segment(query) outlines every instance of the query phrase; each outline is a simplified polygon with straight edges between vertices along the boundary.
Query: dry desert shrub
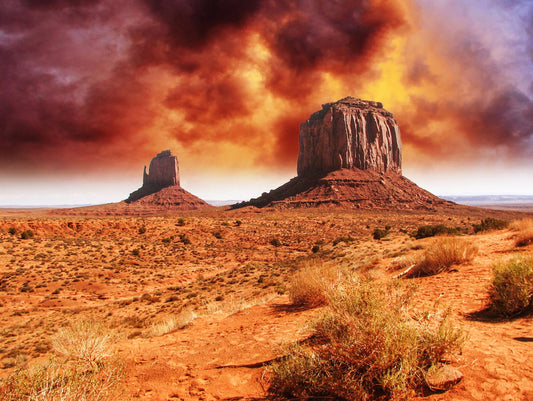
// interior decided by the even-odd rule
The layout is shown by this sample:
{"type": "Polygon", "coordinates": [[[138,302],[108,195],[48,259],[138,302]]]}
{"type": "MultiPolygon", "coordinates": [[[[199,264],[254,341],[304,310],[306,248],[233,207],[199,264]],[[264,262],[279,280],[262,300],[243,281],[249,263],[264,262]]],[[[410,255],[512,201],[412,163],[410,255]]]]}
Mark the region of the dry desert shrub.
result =
{"type": "Polygon", "coordinates": [[[441,235],[452,235],[457,234],[461,231],[459,229],[451,227],[447,227],[447,226],[443,224],[437,225],[427,225],[419,226],[416,231],[414,231],[411,235],[417,239],[419,239],[441,235]]]}
{"type": "Polygon", "coordinates": [[[477,247],[472,244],[467,240],[461,238],[451,237],[445,237],[437,240],[430,245],[418,261],[404,277],[417,277],[434,275],[449,270],[452,266],[470,261],[474,258],[477,253],[477,247]]]}
{"type": "Polygon", "coordinates": [[[501,316],[510,317],[518,315],[532,309],[533,305],[533,256],[510,260],[506,262],[499,262],[493,266],[493,279],[489,290],[490,304],[490,310],[501,316]]]}
{"type": "Polygon", "coordinates": [[[352,400],[385,399],[405,399],[413,395],[415,390],[424,387],[426,373],[431,367],[440,363],[446,355],[460,351],[464,338],[463,332],[453,325],[447,313],[441,314],[427,313],[423,314],[426,318],[417,320],[410,316],[408,307],[412,292],[409,287],[401,286],[396,282],[386,285],[374,282],[351,279],[336,287],[330,295],[328,304],[312,327],[313,334],[305,345],[293,345],[284,358],[271,366],[272,378],[270,390],[275,394],[299,399],[317,397],[352,400]]]}
{"type": "Polygon", "coordinates": [[[146,337],[155,337],[164,335],[184,328],[193,322],[197,317],[196,313],[190,310],[182,312],[178,315],[173,315],[169,316],[163,320],[155,323],[151,326],[146,334],[146,337]]]}
{"type": "Polygon", "coordinates": [[[311,262],[294,274],[290,282],[289,289],[289,296],[293,304],[301,306],[317,306],[325,304],[327,300],[328,293],[339,279],[340,273],[333,267],[327,267],[317,262],[311,262]]]}
{"type": "Polygon", "coordinates": [[[4,401],[94,401],[115,400],[117,395],[117,387],[123,376],[123,366],[118,360],[109,360],[96,367],[88,368],[84,362],[80,363],[75,362],[70,364],[60,363],[53,358],[44,364],[31,368],[17,369],[5,379],[0,381],[0,399],[4,401]]]}
{"type": "Polygon", "coordinates": [[[80,321],[76,322],[70,326],[60,329],[52,338],[51,344],[54,351],[68,359],[83,361],[90,363],[100,363],[106,358],[111,356],[110,348],[116,342],[116,338],[113,332],[102,323],[92,320],[86,321],[80,321]]]}
{"type": "Polygon", "coordinates": [[[507,228],[509,225],[509,221],[492,218],[491,219],[490,217],[483,220],[478,224],[473,224],[473,229],[475,233],[486,231],[495,230],[501,230],[507,228]]]}
{"type": "Polygon", "coordinates": [[[524,218],[526,219],[517,220],[513,221],[510,226],[516,233],[514,236],[515,240],[515,246],[526,246],[533,243],[533,218],[524,218]]]}

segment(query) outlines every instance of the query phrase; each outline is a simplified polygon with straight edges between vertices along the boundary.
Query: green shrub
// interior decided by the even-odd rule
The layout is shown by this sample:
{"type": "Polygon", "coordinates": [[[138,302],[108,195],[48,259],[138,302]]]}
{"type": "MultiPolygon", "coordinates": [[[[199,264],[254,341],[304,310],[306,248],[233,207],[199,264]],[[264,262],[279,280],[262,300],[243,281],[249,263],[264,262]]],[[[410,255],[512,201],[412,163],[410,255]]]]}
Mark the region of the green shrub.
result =
{"type": "Polygon", "coordinates": [[[481,224],[473,224],[473,228],[475,233],[481,232],[482,231],[495,230],[499,230],[507,228],[509,225],[509,221],[492,218],[486,218],[479,223],[481,224]]]}
{"type": "Polygon", "coordinates": [[[385,237],[389,234],[389,231],[387,230],[376,228],[373,233],[373,238],[376,240],[380,240],[385,237]]]}
{"type": "Polygon", "coordinates": [[[510,261],[497,263],[493,268],[493,277],[489,293],[491,304],[489,309],[501,316],[510,317],[520,314],[532,309],[533,305],[533,257],[515,259],[510,261]]]}
{"type": "Polygon", "coordinates": [[[180,241],[185,245],[187,245],[191,244],[191,241],[186,234],[180,234],[179,237],[180,237],[180,241]]]}
{"type": "Polygon", "coordinates": [[[20,234],[20,238],[23,239],[30,239],[34,237],[34,232],[31,230],[25,230],[20,234]]]}
{"type": "Polygon", "coordinates": [[[139,234],[143,234],[146,233],[146,228],[145,226],[141,226],[140,228],[139,226],[138,232],[139,234]]]}
{"type": "Polygon", "coordinates": [[[15,227],[11,227],[8,229],[8,233],[12,235],[15,235],[17,233],[17,229],[15,227]]]}
{"type": "Polygon", "coordinates": [[[216,231],[212,233],[215,238],[218,239],[222,239],[222,235],[220,231],[216,231]]]}
{"type": "Polygon", "coordinates": [[[424,375],[433,366],[438,364],[453,352],[460,351],[464,338],[462,331],[453,326],[447,314],[423,314],[427,318],[413,319],[408,313],[408,306],[412,291],[396,284],[385,285],[368,281],[352,281],[337,287],[328,297],[329,303],[312,328],[313,334],[305,345],[296,345],[289,349],[287,356],[271,367],[273,375],[270,391],[275,394],[299,399],[317,397],[348,400],[393,399],[405,399],[411,396],[425,385],[424,375]]]}
{"type": "Polygon", "coordinates": [[[179,226],[183,226],[187,223],[186,222],[184,218],[179,218],[177,221],[176,225],[179,226]]]}
{"type": "Polygon", "coordinates": [[[460,230],[456,228],[448,227],[442,224],[438,225],[426,225],[418,227],[416,231],[411,235],[417,239],[425,238],[443,234],[454,235],[459,234],[460,230]]]}
{"type": "Polygon", "coordinates": [[[314,245],[311,250],[312,250],[312,253],[316,253],[320,251],[320,246],[318,245],[314,245]]]}
{"type": "Polygon", "coordinates": [[[270,240],[270,244],[274,246],[274,247],[278,247],[281,246],[281,242],[278,238],[274,238],[270,240]]]}

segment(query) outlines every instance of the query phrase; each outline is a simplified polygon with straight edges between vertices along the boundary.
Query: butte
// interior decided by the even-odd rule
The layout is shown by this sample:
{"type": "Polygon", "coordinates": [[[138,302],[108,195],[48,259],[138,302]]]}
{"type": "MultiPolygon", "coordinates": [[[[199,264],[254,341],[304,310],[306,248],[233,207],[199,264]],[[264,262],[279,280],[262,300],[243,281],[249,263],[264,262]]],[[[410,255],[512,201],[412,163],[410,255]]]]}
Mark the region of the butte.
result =
{"type": "Polygon", "coordinates": [[[145,165],[143,176],[143,183],[142,187],[131,193],[125,201],[127,204],[134,205],[182,210],[191,210],[210,207],[206,202],[185,190],[180,185],[178,158],[169,150],[164,150],[158,154],[151,160],[147,174],[145,165]]]}
{"type": "Polygon", "coordinates": [[[384,109],[382,103],[347,97],[335,102],[322,105],[322,109],[312,114],[309,119],[301,124],[299,134],[299,152],[297,164],[297,176],[282,186],[254,199],[232,206],[236,208],[247,206],[283,208],[324,207],[336,207],[362,209],[434,210],[459,206],[451,202],[441,199],[421,188],[402,175],[402,150],[399,126],[391,113],[384,109]]]}

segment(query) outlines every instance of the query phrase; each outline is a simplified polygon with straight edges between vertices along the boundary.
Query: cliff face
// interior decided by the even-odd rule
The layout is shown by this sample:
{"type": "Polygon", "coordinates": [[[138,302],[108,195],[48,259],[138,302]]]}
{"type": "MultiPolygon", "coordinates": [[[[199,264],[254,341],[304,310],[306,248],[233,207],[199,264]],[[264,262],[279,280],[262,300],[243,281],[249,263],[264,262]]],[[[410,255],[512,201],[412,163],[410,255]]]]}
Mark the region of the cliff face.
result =
{"type": "Polygon", "coordinates": [[[179,177],[179,170],[177,157],[173,155],[170,150],[166,150],[159,153],[156,157],[152,159],[149,168],[149,174],[146,173],[146,165],[144,169],[143,180],[143,186],[147,186],[163,188],[169,186],[180,184],[179,177]]]}
{"type": "Polygon", "coordinates": [[[384,110],[382,104],[378,102],[366,101],[351,97],[347,97],[336,102],[324,104],[321,110],[311,115],[309,119],[301,124],[299,138],[299,152],[297,168],[298,176],[308,176],[319,175],[342,169],[348,169],[373,170],[379,172],[390,172],[401,174],[401,146],[400,131],[397,123],[390,112],[384,110]]]}

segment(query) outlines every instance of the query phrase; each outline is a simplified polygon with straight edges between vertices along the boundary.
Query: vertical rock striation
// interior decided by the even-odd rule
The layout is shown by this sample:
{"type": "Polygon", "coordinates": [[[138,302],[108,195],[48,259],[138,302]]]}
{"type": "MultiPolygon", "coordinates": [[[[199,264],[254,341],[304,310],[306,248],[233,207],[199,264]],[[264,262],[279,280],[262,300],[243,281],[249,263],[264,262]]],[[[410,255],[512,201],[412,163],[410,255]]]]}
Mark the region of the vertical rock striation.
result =
{"type": "Polygon", "coordinates": [[[180,185],[179,176],[178,158],[174,156],[170,150],[164,150],[158,154],[151,160],[148,175],[146,172],[146,166],[144,167],[143,182],[143,186],[158,187],[160,189],[169,186],[176,185],[180,185]]]}
{"type": "Polygon", "coordinates": [[[299,136],[299,151],[297,169],[298,176],[311,176],[324,174],[335,170],[348,169],[373,170],[379,172],[390,172],[401,174],[401,143],[399,127],[392,114],[384,109],[382,103],[347,97],[336,102],[324,104],[321,110],[312,114],[310,118],[301,124],[299,136]]]}

